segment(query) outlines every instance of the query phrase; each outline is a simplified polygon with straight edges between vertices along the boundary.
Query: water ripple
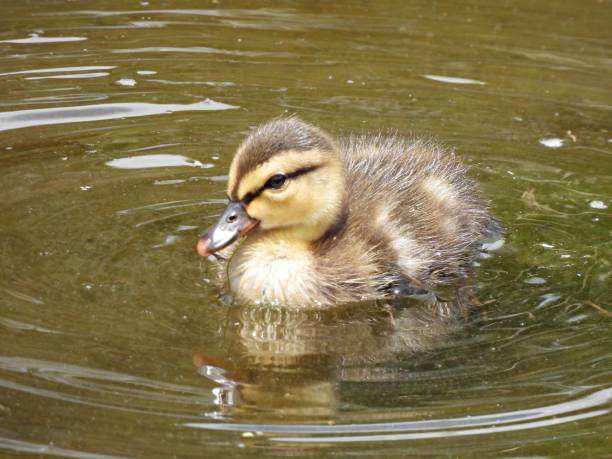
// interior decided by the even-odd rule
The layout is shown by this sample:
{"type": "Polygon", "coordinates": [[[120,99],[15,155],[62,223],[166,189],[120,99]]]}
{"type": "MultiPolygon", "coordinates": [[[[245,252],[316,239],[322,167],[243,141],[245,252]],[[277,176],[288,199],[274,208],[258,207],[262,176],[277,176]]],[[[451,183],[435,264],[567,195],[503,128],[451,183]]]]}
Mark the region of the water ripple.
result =
{"type": "Polygon", "coordinates": [[[47,43],[70,42],[83,41],[88,39],[85,37],[46,37],[33,36],[25,38],[4,40],[0,41],[0,43],[23,44],[43,44],[47,43]]]}
{"type": "Polygon", "coordinates": [[[211,168],[215,165],[208,163],[204,163],[182,155],[162,154],[154,154],[150,155],[146,155],[132,156],[115,159],[105,162],[110,167],[120,169],[144,169],[155,168],[178,167],[193,167],[205,169],[211,168]]]}
{"type": "Polygon", "coordinates": [[[209,111],[235,109],[240,107],[214,101],[209,98],[203,101],[191,104],[165,104],[143,103],[116,103],[67,107],[0,112],[0,131],[36,126],[117,119],[133,117],[138,117],[185,111],[209,111]]]}
{"type": "Polygon", "coordinates": [[[107,72],[90,72],[88,73],[69,74],[59,75],[50,75],[31,77],[26,77],[25,80],[33,80],[54,79],[63,79],[86,78],[93,78],[107,76],[110,74],[107,72]]]}
{"type": "Polygon", "coordinates": [[[182,416],[175,412],[152,411],[147,405],[153,400],[177,403],[190,406],[196,403],[210,404],[213,398],[197,387],[168,383],[117,372],[55,362],[15,357],[0,356],[0,369],[15,373],[26,373],[35,377],[40,381],[54,382],[66,387],[91,391],[90,395],[74,395],[61,391],[57,391],[20,383],[0,378],[0,387],[52,399],[90,406],[101,407],[139,413],[146,413],[167,416],[182,416]],[[122,399],[112,401],[100,400],[105,395],[122,399]],[[125,397],[131,398],[132,403],[130,407],[124,406],[125,397]],[[136,407],[136,400],[142,400],[142,406],[136,407]]]}
{"type": "Polygon", "coordinates": [[[75,71],[79,72],[83,71],[110,70],[116,68],[115,66],[74,66],[72,67],[68,67],[48,68],[38,69],[24,70],[4,73],[0,73],[0,76],[5,76],[25,74],[54,73],[65,72],[71,72],[75,71]]]}
{"type": "Polygon", "coordinates": [[[244,51],[220,49],[198,46],[200,47],[148,47],[140,48],[118,49],[113,50],[112,52],[118,54],[152,53],[188,53],[211,54],[219,54],[235,56],[256,57],[294,57],[294,53],[278,52],[252,51],[244,51]]]}
{"type": "Polygon", "coordinates": [[[392,435],[373,435],[338,437],[279,437],[271,438],[270,441],[281,442],[304,443],[316,443],[327,442],[332,443],[367,442],[376,441],[380,442],[385,441],[417,440],[437,438],[442,438],[489,434],[537,428],[558,425],[608,414],[610,410],[596,410],[598,411],[588,412],[571,416],[567,416],[540,421],[515,425],[511,425],[499,427],[495,426],[487,428],[470,429],[455,431],[444,431],[400,434],[392,435]]]}
{"type": "Polygon", "coordinates": [[[199,429],[246,432],[253,431],[277,434],[321,434],[334,435],[345,434],[401,432],[410,431],[414,432],[391,435],[379,435],[328,437],[284,437],[272,438],[273,441],[304,442],[345,442],[407,440],[455,436],[476,435],[534,428],[553,425],[603,415],[609,413],[609,409],[600,409],[573,415],[568,414],[584,410],[606,406],[612,398],[612,388],[606,388],[574,400],[536,408],[484,415],[445,419],[402,422],[331,425],[304,424],[300,425],[274,424],[206,423],[186,423],[185,426],[199,429]],[[554,418],[531,422],[524,422],[550,417],[554,418]],[[466,427],[470,429],[454,431],[449,429],[460,429],[466,427]],[[491,426],[484,428],[473,428],[481,426],[491,426]],[[431,432],[417,432],[426,430],[431,432]]]}
{"type": "Polygon", "coordinates": [[[61,448],[51,444],[43,444],[35,443],[3,437],[0,437],[0,450],[9,450],[21,453],[30,453],[42,455],[89,459],[121,459],[126,456],[117,456],[104,454],[92,453],[77,450],[61,448]]]}
{"type": "Polygon", "coordinates": [[[440,82],[452,84],[461,84],[466,85],[464,84],[479,85],[485,85],[485,82],[473,79],[464,78],[447,76],[436,75],[432,75],[426,74],[428,75],[423,75],[425,78],[430,80],[440,82]]]}

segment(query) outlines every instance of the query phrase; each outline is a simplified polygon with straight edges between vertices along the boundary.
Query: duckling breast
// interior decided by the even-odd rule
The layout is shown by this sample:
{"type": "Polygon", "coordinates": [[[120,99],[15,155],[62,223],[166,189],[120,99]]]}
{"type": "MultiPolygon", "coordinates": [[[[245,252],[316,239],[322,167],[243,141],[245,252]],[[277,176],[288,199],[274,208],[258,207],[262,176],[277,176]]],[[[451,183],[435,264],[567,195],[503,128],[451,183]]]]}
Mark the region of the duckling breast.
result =
{"type": "Polygon", "coordinates": [[[236,252],[229,261],[229,279],[231,291],[241,301],[260,304],[290,304],[298,306],[305,303],[311,303],[314,299],[322,297],[319,287],[320,283],[314,268],[315,264],[312,251],[304,244],[281,238],[264,237],[247,240],[244,244],[237,248],[236,252]]]}

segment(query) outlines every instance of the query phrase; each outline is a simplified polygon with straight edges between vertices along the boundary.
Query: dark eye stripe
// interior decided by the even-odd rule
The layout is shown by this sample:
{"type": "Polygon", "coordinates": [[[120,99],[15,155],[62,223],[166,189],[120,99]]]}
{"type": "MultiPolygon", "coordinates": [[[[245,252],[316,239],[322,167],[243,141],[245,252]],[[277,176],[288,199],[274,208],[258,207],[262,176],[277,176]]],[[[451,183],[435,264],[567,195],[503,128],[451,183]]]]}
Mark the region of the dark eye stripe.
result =
{"type": "Polygon", "coordinates": [[[299,169],[291,173],[287,174],[288,179],[289,178],[294,178],[305,174],[313,171],[319,168],[319,166],[315,165],[311,166],[308,166],[301,169],[299,169]]]}
{"type": "MultiPolygon", "coordinates": [[[[253,192],[248,192],[241,200],[245,206],[247,205],[259,196],[266,188],[265,184],[253,192]]],[[[302,168],[290,173],[286,174],[286,178],[295,178],[313,171],[320,167],[316,165],[312,165],[314,166],[309,166],[302,168]]]]}

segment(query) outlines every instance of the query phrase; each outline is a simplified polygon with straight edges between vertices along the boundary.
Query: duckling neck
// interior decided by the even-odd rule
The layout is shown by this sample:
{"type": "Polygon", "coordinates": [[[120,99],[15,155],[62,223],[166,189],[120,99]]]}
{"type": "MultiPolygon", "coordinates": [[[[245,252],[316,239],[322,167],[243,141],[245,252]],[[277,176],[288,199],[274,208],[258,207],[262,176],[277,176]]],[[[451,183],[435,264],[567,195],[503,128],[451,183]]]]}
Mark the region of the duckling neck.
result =
{"type": "Polygon", "coordinates": [[[317,198],[318,206],[310,213],[308,217],[298,225],[282,229],[280,236],[289,239],[293,238],[310,243],[315,243],[332,237],[339,232],[346,222],[348,214],[348,201],[345,189],[346,173],[344,166],[339,158],[335,157],[329,168],[326,182],[318,183],[313,187],[312,193],[318,194],[317,198]]]}
{"type": "Polygon", "coordinates": [[[346,197],[344,197],[342,201],[342,205],[339,213],[336,217],[334,221],[329,225],[327,229],[315,242],[320,243],[334,239],[335,237],[343,231],[346,226],[348,220],[349,212],[348,206],[346,202],[346,197]]]}
{"type": "Polygon", "coordinates": [[[344,198],[342,202],[340,209],[332,215],[327,215],[315,224],[308,226],[303,225],[278,229],[267,232],[266,237],[270,240],[281,240],[302,247],[308,247],[321,242],[331,239],[343,230],[348,218],[348,208],[344,204],[344,198]]]}

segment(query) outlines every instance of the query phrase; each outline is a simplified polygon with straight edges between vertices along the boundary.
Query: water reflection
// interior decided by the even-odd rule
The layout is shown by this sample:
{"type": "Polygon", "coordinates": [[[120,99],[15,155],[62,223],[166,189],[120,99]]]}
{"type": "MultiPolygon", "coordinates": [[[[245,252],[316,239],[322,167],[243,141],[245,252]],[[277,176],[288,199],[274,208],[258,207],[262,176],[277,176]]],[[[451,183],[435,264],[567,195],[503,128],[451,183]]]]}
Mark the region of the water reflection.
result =
{"type": "Polygon", "coordinates": [[[236,306],[230,308],[222,333],[223,347],[230,350],[226,361],[199,351],[194,356],[194,361],[202,375],[220,384],[214,391],[218,410],[206,414],[211,417],[268,412],[283,416],[293,416],[298,418],[329,417],[337,413],[343,401],[337,385],[342,382],[374,382],[395,381],[402,377],[402,370],[397,365],[397,360],[434,350],[448,343],[449,336],[461,329],[475,309],[469,302],[470,291],[459,288],[459,294],[451,301],[441,301],[432,296],[389,303],[352,304],[330,309],[307,310],[275,306],[236,306]]]}
{"type": "Polygon", "coordinates": [[[424,75],[424,77],[430,80],[440,82],[452,84],[458,84],[485,85],[486,83],[482,81],[471,79],[466,78],[445,76],[437,75],[424,75]]]}
{"type": "Polygon", "coordinates": [[[0,76],[5,76],[27,74],[50,73],[72,72],[77,71],[109,70],[117,68],[114,66],[78,66],[76,67],[45,68],[41,69],[22,70],[13,72],[0,73],[0,76]]]}
{"type": "MultiPolygon", "coordinates": [[[[381,383],[407,380],[411,370],[400,362],[420,357],[449,344],[451,336],[460,332],[479,311],[470,290],[462,288],[450,302],[431,297],[393,303],[358,304],[318,311],[266,306],[231,306],[221,333],[223,346],[230,350],[227,359],[196,352],[193,359],[200,374],[218,385],[212,391],[215,409],[202,414],[210,421],[183,423],[186,427],[205,430],[242,432],[243,436],[264,435],[268,441],[288,443],[338,443],[379,442],[486,435],[560,425],[610,414],[609,403],[612,399],[612,388],[582,388],[575,399],[536,407],[459,417],[392,421],[393,415],[389,412],[379,418],[381,422],[352,422],[349,416],[337,424],[338,414],[350,407],[350,401],[343,399],[342,383],[381,383]]],[[[410,408],[404,408],[398,416],[404,420],[412,416],[410,408]]],[[[370,420],[377,418],[370,412],[370,420]]]]}
{"type": "Polygon", "coordinates": [[[204,169],[213,167],[213,164],[207,163],[205,164],[199,161],[181,155],[163,154],[148,155],[130,156],[116,159],[105,162],[109,166],[118,169],[142,169],[166,167],[195,167],[204,169]]]}
{"type": "Polygon", "coordinates": [[[41,37],[35,34],[32,35],[32,36],[25,38],[2,40],[0,43],[21,44],[33,44],[56,43],[82,41],[87,40],[87,37],[41,37]]]}
{"type": "Polygon", "coordinates": [[[237,107],[207,99],[200,102],[189,104],[165,104],[143,103],[115,103],[81,106],[24,110],[5,112],[0,112],[0,131],[36,126],[94,121],[108,120],[155,115],[184,111],[203,111],[236,109],[237,107]]]}

